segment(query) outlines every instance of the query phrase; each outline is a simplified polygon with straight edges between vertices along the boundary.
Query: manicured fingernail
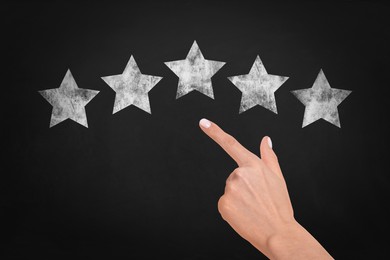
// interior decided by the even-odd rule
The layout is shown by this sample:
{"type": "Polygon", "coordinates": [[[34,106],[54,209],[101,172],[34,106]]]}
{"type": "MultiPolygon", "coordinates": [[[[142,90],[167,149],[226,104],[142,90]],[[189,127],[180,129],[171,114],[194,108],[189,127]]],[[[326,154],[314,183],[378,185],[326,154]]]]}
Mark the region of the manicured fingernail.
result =
{"type": "Polygon", "coordinates": [[[266,138],[268,139],[267,142],[268,140],[268,144],[271,149],[272,149],[273,145],[272,147],[272,142],[270,137],[266,138]]]}
{"type": "Polygon", "coordinates": [[[205,128],[209,128],[211,126],[211,122],[208,120],[204,118],[200,120],[200,125],[205,128]]]}

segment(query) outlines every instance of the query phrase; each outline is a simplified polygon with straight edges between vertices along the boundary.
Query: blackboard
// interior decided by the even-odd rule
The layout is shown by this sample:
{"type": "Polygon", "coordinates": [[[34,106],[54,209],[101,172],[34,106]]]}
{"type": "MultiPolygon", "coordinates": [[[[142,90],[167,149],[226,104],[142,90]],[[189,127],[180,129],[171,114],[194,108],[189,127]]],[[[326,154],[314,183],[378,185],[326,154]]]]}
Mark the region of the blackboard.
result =
{"type": "Polygon", "coordinates": [[[71,2],[59,1],[21,2],[3,4],[2,11],[2,63],[5,73],[2,77],[3,152],[5,161],[1,174],[2,255],[7,258],[48,257],[55,259],[68,259],[77,257],[149,259],[153,256],[166,259],[266,259],[244,240],[221,218],[216,203],[224,190],[225,180],[236,166],[233,160],[198,128],[198,122],[203,117],[213,120],[251,151],[258,154],[260,140],[265,134],[271,137],[289,188],[296,219],[311,232],[334,257],[340,259],[374,259],[386,255],[389,213],[388,193],[389,179],[387,167],[388,133],[388,81],[388,5],[366,1],[304,1],[300,2],[246,1],[183,1],[71,2]],[[229,76],[247,74],[258,54],[269,73],[290,77],[275,93],[278,115],[258,106],[239,114],[241,92],[228,80],[229,76]],[[151,115],[132,105],[112,115],[115,93],[100,77],[121,73],[132,54],[142,73],[164,77],[149,93],[151,115]],[[323,120],[302,128],[304,107],[290,91],[311,87],[321,68],[332,87],[353,91],[338,107],[341,129],[323,120]],[[212,78],[214,100],[196,91],[176,100],[178,78],[163,62],[184,59],[195,39],[206,59],[227,62],[212,78]],[[58,87],[69,68],[79,87],[100,91],[86,107],[88,129],[69,119],[49,129],[52,107],[37,91],[58,87]]]}

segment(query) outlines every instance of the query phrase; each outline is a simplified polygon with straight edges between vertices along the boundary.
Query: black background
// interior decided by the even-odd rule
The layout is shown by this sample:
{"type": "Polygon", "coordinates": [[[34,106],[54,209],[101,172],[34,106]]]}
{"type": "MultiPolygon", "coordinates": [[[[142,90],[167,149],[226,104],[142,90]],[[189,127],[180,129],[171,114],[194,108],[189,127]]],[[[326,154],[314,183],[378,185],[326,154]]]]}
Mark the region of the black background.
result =
{"type": "Polygon", "coordinates": [[[236,165],[223,151],[198,128],[198,121],[203,117],[213,120],[257,155],[260,141],[265,134],[271,136],[288,185],[297,220],[311,232],[336,259],[366,259],[387,256],[386,248],[389,229],[388,171],[386,167],[389,128],[384,125],[388,120],[388,29],[386,25],[389,8],[385,4],[353,1],[335,2],[295,2],[195,1],[104,3],[55,1],[49,2],[3,4],[2,63],[4,67],[2,79],[3,151],[6,155],[1,176],[2,256],[14,257],[48,256],[54,259],[92,256],[111,259],[121,255],[131,259],[147,259],[153,256],[170,259],[261,259],[265,257],[234,232],[217,212],[217,200],[223,192],[225,180],[236,165]],[[338,128],[322,120],[301,129],[304,107],[289,91],[311,87],[320,69],[324,72],[332,87],[353,91],[338,108],[342,127],[338,128]],[[290,77],[276,93],[278,115],[258,106],[238,115],[241,93],[226,77],[247,73],[258,54],[270,74],[290,77]],[[86,107],[89,129],[68,119],[49,129],[51,106],[36,91],[58,87],[69,67],[79,87],[101,91],[86,107]],[[142,73],[164,77],[149,93],[152,115],[132,106],[112,115],[115,93],[100,77],[121,73],[132,54],[142,73]],[[195,39],[206,59],[227,62],[213,77],[214,100],[196,91],[175,100],[178,78],[163,62],[185,58],[195,39]]]}

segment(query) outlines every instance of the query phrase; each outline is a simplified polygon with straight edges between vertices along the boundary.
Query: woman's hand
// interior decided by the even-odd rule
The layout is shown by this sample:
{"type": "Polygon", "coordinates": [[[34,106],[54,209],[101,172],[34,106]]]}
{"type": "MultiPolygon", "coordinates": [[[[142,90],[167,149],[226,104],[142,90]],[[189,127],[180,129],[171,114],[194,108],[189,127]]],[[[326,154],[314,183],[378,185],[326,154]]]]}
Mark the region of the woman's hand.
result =
{"type": "Polygon", "coordinates": [[[270,137],[263,137],[260,146],[261,159],[241,145],[236,139],[223,131],[220,127],[206,119],[202,119],[200,123],[201,129],[227,152],[238,165],[226,180],[225,192],[218,201],[218,209],[223,219],[227,221],[236,232],[268,257],[274,259],[332,259],[325,249],[295,220],[292,206],[285,181],[276,156],[272,148],[272,143],[270,137]]]}

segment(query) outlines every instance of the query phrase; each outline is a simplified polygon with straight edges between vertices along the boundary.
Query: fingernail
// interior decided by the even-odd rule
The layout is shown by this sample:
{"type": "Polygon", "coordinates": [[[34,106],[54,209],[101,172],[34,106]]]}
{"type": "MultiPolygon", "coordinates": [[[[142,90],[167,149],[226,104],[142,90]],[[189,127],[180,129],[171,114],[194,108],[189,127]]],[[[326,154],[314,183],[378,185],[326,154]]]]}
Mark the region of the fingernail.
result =
{"type": "Polygon", "coordinates": [[[205,128],[209,128],[211,126],[211,122],[208,120],[204,118],[200,120],[200,125],[205,128]]]}
{"type": "Polygon", "coordinates": [[[268,139],[267,142],[268,140],[268,144],[271,149],[272,149],[273,145],[272,147],[272,142],[270,137],[266,138],[268,139]]]}

